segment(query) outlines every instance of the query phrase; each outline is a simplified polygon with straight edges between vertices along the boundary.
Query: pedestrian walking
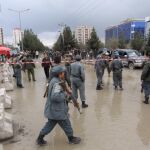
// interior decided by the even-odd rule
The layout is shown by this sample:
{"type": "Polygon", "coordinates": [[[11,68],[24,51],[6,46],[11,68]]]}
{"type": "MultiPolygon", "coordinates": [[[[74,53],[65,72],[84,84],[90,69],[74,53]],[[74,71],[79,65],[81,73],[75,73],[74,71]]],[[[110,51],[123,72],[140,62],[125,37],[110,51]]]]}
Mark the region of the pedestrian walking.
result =
{"type": "Polygon", "coordinates": [[[51,67],[52,65],[50,59],[46,53],[45,52],[44,57],[42,60],[42,66],[44,69],[45,75],[48,80],[49,78],[50,65],[51,67]]]}
{"type": "Polygon", "coordinates": [[[75,99],[78,99],[78,89],[80,93],[80,96],[82,102],[82,108],[85,108],[89,106],[84,102],[86,101],[85,94],[85,77],[84,66],[80,63],[81,59],[80,55],[77,55],[76,58],[76,62],[72,63],[71,66],[71,84],[73,97],[75,97],[75,99]]]}
{"type": "Polygon", "coordinates": [[[31,81],[31,77],[32,75],[32,80],[35,81],[36,81],[35,78],[35,71],[34,73],[35,66],[34,62],[31,57],[32,56],[28,55],[26,60],[24,64],[24,66],[25,64],[24,69],[27,70],[28,76],[28,80],[31,81]]]}
{"type": "Polygon", "coordinates": [[[98,55],[95,63],[95,68],[97,79],[97,83],[96,90],[102,90],[103,89],[102,84],[103,86],[103,81],[102,83],[103,79],[102,81],[103,77],[105,68],[105,60],[103,58],[103,56],[102,58],[99,54],[99,57],[98,55]]]}
{"type": "Polygon", "coordinates": [[[39,51],[36,50],[35,55],[36,55],[36,59],[40,58],[39,57],[39,51]]]}
{"type": "MultiPolygon", "coordinates": [[[[48,121],[40,132],[40,133],[37,139],[37,144],[39,145],[43,145],[47,143],[44,139],[45,136],[51,132],[56,125],[57,123],[63,129],[67,137],[70,144],[79,144],[81,140],[79,137],[74,137],[73,132],[73,131],[70,120],[69,121],[68,108],[66,101],[66,97],[67,97],[66,92],[62,87],[60,84],[63,79],[64,81],[65,76],[64,75],[65,70],[63,67],[59,66],[56,66],[52,68],[53,77],[49,85],[47,103],[46,101],[45,109],[44,113],[46,118],[48,119],[48,121]]],[[[71,94],[69,93],[67,93],[67,94],[71,94]]]]}
{"type": "Polygon", "coordinates": [[[119,89],[117,88],[120,87],[120,90],[123,90],[122,83],[122,77],[123,65],[121,60],[119,60],[119,57],[116,53],[115,58],[112,62],[110,69],[113,73],[113,79],[115,90],[119,89]]]}
{"type": "MultiPolygon", "coordinates": [[[[142,85],[142,87],[144,91],[145,96],[145,100],[143,101],[145,104],[149,104],[149,100],[150,90],[150,58],[146,63],[143,70],[141,77],[142,85]]],[[[149,59],[150,57],[150,52],[148,55],[149,59]]]]}

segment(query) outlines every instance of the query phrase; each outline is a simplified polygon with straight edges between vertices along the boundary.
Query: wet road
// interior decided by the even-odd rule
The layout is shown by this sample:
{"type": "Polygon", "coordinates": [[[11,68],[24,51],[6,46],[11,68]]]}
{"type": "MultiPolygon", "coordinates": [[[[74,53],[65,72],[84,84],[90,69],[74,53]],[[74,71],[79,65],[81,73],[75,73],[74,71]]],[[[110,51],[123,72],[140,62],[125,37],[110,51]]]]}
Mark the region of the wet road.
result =
{"type": "Polygon", "coordinates": [[[13,110],[14,120],[16,124],[19,124],[24,127],[14,139],[11,143],[4,143],[4,150],[93,150],[150,150],[150,105],[146,105],[142,104],[143,96],[140,92],[140,78],[141,70],[131,70],[125,69],[124,74],[124,91],[114,91],[112,84],[112,77],[107,77],[107,73],[105,73],[104,84],[105,82],[104,91],[95,91],[96,79],[94,71],[92,66],[88,66],[86,69],[86,94],[89,107],[88,109],[84,110],[81,116],[74,107],[70,104],[70,113],[72,124],[74,129],[75,135],[82,137],[82,143],[79,145],[71,145],[67,144],[67,139],[63,132],[58,125],[51,134],[46,137],[48,144],[47,146],[41,147],[36,146],[35,141],[38,135],[40,129],[42,128],[46,121],[43,116],[43,110],[45,102],[43,95],[45,88],[46,81],[45,78],[44,73],[41,67],[37,67],[36,72],[36,76],[37,82],[28,82],[27,78],[24,74],[24,89],[15,89],[15,92],[8,93],[14,98],[13,110]]]}

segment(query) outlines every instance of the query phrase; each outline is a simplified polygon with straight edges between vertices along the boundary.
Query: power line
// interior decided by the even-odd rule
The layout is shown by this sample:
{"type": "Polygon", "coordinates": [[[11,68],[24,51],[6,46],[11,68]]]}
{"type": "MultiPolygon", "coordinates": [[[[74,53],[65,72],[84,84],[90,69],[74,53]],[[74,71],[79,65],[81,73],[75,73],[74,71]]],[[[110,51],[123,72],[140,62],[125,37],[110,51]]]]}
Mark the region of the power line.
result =
{"type": "Polygon", "coordinates": [[[96,11],[98,7],[102,6],[102,4],[103,4],[108,0],[103,0],[103,2],[102,0],[100,4],[100,1],[98,1],[95,3],[94,3],[93,7],[91,7],[85,11],[84,10],[83,14],[81,14],[77,17],[80,19],[82,19],[82,17],[86,17],[89,16],[89,13],[92,13],[96,11]]]}
{"type": "Polygon", "coordinates": [[[87,1],[82,5],[84,6],[79,7],[77,11],[74,13],[73,17],[78,16],[78,15],[83,13],[84,11],[85,10],[89,8],[89,5],[90,7],[93,2],[93,0],[89,0],[87,3],[87,1]]]}

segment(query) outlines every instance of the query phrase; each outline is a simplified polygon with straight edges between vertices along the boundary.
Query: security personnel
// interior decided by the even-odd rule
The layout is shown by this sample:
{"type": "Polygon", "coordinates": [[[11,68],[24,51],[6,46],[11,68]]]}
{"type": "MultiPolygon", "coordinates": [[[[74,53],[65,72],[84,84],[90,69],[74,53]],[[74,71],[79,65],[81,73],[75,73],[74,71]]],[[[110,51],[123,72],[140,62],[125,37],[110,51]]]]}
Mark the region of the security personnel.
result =
{"type": "Polygon", "coordinates": [[[49,78],[49,72],[50,66],[52,66],[50,59],[46,53],[45,52],[44,57],[42,60],[42,66],[44,69],[45,75],[48,80],[49,78]]]}
{"type": "Polygon", "coordinates": [[[97,55],[97,59],[95,63],[95,68],[97,79],[97,85],[96,90],[102,90],[103,89],[102,86],[102,80],[104,73],[105,66],[105,62],[103,58],[99,55],[98,57],[97,55]]]}
{"type": "Polygon", "coordinates": [[[22,73],[21,75],[22,66],[19,60],[17,60],[17,57],[14,65],[14,68],[15,72],[14,70],[16,79],[17,87],[22,88],[24,88],[22,84],[22,73]]]}
{"type": "Polygon", "coordinates": [[[115,54],[115,58],[112,62],[111,67],[110,68],[112,72],[113,70],[113,78],[115,90],[119,89],[118,88],[119,85],[121,91],[122,89],[123,91],[122,82],[122,75],[123,65],[121,60],[119,60],[119,55],[117,54],[115,54]]]}
{"type": "Polygon", "coordinates": [[[80,93],[80,97],[82,102],[82,108],[85,108],[89,106],[84,102],[86,101],[85,94],[85,77],[84,66],[80,63],[81,59],[80,55],[76,55],[75,60],[76,58],[76,62],[72,63],[71,66],[71,81],[72,93],[75,98],[78,99],[78,89],[80,93]]]}
{"type": "Polygon", "coordinates": [[[31,81],[31,74],[32,76],[33,81],[37,81],[35,79],[35,75],[34,70],[35,66],[34,62],[31,57],[32,56],[28,55],[26,60],[24,68],[25,68],[26,71],[27,69],[28,76],[28,80],[31,81]]]}
{"type": "MultiPolygon", "coordinates": [[[[54,57],[54,64],[53,62],[52,67],[59,66],[63,66],[61,63],[61,54],[59,52],[55,52],[54,57]]],[[[67,71],[67,67],[65,73],[65,80],[67,83],[70,88],[71,86],[70,75],[67,71]]],[[[49,83],[53,77],[53,73],[51,69],[49,77],[49,83]]]]}
{"type": "MultiPolygon", "coordinates": [[[[141,79],[144,91],[145,95],[145,101],[142,101],[146,104],[150,103],[149,102],[150,88],[150,59],[146,62],[146,63],[143,70],[141,77],[141,79]]],[[[147,55],[149,55],[149,59],[150,58],[150,54],[147,55]]]]}
{"type": "Polygon", "coordinates": [[[43,145],[47,143],[44,139],[45,135],[49,134],[55,126],[57,123],[63,129],[67,136],[70,144],[79,144],[81,140],[79,137],[74,137],[73,134],[73,130],[69,119],[68,112],[68,107],[66,103],[66,100],[67,94],[71,94],[70,93],[66,93],[60,84],[64,79],[64,74],[65,70],[63,67],[59,66],[54,66],[56,67],[52,68],[53,77],[49,85],[47,102],[46,102],[44,114],[45,114],[45,116],[48,120],[44,127],[41,131],[37,139],[37,144],[39,145],[43,145]]]}

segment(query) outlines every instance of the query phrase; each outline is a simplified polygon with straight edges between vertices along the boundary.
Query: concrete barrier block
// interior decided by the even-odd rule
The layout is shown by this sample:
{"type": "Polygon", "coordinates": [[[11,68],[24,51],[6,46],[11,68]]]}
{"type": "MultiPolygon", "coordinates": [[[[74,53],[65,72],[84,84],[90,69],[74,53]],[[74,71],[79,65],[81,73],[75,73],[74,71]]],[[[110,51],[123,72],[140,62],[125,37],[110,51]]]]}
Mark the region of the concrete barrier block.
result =
{"type": "Polygon", "coordinates": [[[1,103],[0,104],[0,140],[3,140],[13,137],[13,126],[12,122],[7,121],[7,119],[5,117],[4,105],[1,103]]]}
{"type": "Polygon", "coordinates": [[[0,103],[3,103],[5,108],[8,109],[12,107],[12,101],[11,97],[6,94],[6,92],[5,88],[1,88],[0,91],[0,103]]]}
{"type": "Polygon", "coordinates": [[[0,150],[3,150],[3,146],[4,145],[0,144],[0,150]]]}
{"type": "Polygon", "coordinates": [[[8,91],[13,91],[14,89],[13,83],[9,81],[8,77],[5,77],[2,84],[1,83],[1,88],[5,88],[7,92],[8,91]]]}
{"type": "Polygon", "coordinates": [[[8,113],[5,112],[5,121],[7,121],[9,123],[13,123],[12,115],[8,113]]]}

